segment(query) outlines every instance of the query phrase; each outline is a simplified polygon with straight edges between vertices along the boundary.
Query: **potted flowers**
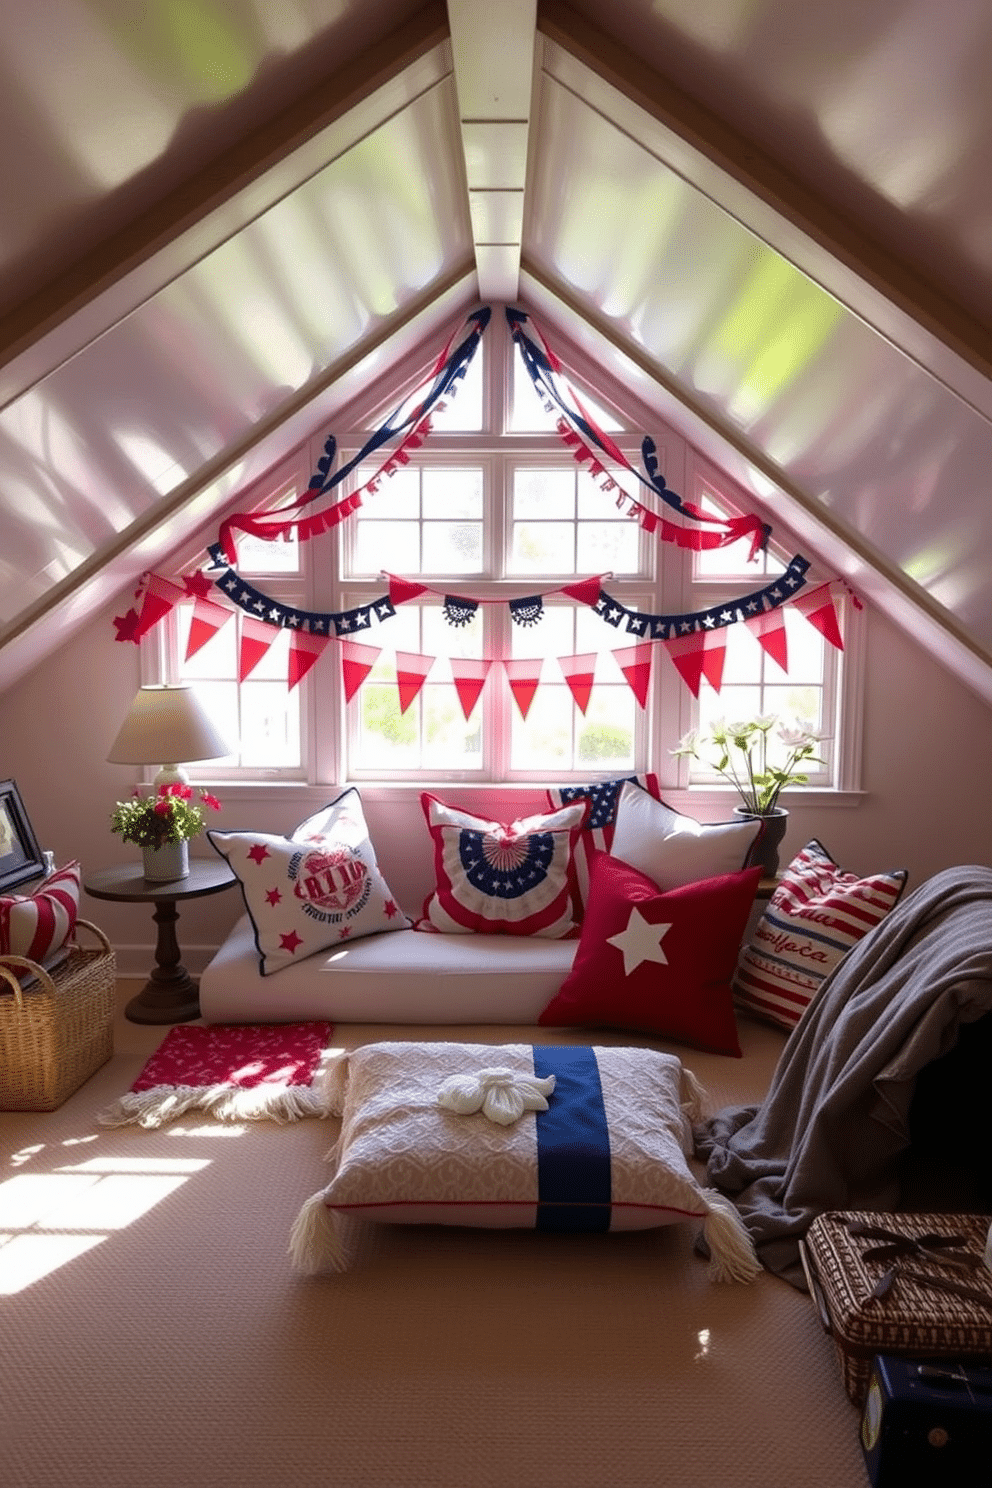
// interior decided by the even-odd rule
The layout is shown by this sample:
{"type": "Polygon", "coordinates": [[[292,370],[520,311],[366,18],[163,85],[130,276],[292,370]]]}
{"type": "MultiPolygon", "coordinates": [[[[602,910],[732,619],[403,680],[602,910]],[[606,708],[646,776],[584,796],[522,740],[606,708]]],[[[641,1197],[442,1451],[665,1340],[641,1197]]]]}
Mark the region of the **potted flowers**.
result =
{"type": "Polygon", "coordinates": [[[734,809],[737,815],[762,818],[765,827],[755,844],[748,861],[761,862],[771,877],[778,871],[778,849],[787,825],[788,812],[777,804],[784,787],[808,783],[804,765],[823,763],[815,754],[817,741],[821,736],[802,723],[786,727],[776,715],[766,715],[742,722],[715,722],[708,730],[688,732],[672,754],[694,758],[726,779],[737,790],[742,803],[734,809]]]}
{"type": "Polygon", "coordinates": [[[145,878],[159,880],[170,880],[188,876],[188,840],[198,835],[204,828],[204,806],[219,811],[220,801],[207,791],[199,790],[199,801],[193,801],[193,788],[183,783],[175,782],[161,785],[153,795],[143,795],[136,789],[129,800],[117,803],[111,816],[111,830],[125,841],[138,845],[143,849],[145,878]]]}

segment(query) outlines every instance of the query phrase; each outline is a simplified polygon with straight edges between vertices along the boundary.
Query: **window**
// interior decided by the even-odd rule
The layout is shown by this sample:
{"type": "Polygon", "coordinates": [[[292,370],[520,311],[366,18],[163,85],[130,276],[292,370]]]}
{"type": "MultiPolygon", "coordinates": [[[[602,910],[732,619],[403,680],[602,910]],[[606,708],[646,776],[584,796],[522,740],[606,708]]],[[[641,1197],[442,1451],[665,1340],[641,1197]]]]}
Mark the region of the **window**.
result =
{"type": "MultiPolygon", "coordinates": [[[[215,718],[238,739],[237,752],[208,773],[319,781],[547,781],[655,769],[669,788],[714,785],[717,780],[670,753],[689,726],[771,712],[807,721],[829,737],[811,783],[827,788],[850,783],[841,766],[854,752],[839,747],[844,658],[791,604],[781,606],[790,661],[787,675],[740,620],[718,630],[725,649],[720,692],[703,680],[696,700],[661,645],[650,645],[651,673],[643,707],[633,685],[634,650],[646,640],[635,619],[711,611],[784,578],[795,550],[777,530],[767,552],[749,562],[747,541],[694,553],[663,541],[632,518],[630,496],[671,517],[628,473],[577,462],[527,376],[500,315],[495,314],[459,391],[434,420],[431,435],[387,475],[380,472],[389,450],[356,467],[338,493],[361,492],[361,504],[346,521],[312,541],[238,539],[237,575],[264,595],[271,608],[360,617],[353,631],[331,642],[296,687],[288,684],[296,642],[283,628],[239,684],[240,650],[266,615],[240,612],[184,661],[195,606],[179,606],[168,638],[166,666],[195,683],[215,718]],[[563,592],[598,574],[611,601],[612,624],[592,605],[563,592]],[[346,648],[357,679],[346,703],[340,676],[346,648]],[[395,613],[381,617],[379,606],[396,594],[395,613]]],[[[723,518],[754,510],[754,501],[593,368],[570,374],[586,410],[639,470],[642,434],[650,431],[667,486],[723,518]]],[[[302,495],[324,447],[318,438],[240,502],[241,509],[280,509],[302,495]]],[[[349,463],[405,390],[401,386],[335,422],[340,468],[349,463]]]]}

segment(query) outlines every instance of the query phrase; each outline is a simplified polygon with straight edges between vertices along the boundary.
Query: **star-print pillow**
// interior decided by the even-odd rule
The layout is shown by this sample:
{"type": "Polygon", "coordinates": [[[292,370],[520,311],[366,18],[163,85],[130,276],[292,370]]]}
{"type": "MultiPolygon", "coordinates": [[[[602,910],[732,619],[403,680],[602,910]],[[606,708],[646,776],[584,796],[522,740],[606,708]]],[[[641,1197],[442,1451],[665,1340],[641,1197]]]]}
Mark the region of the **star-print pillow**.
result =
{"type": "Polygon", "coordinates": [[[249,916],[253,924],[261,974],[268,975],[344,941],[409,927],[409,920],[399,908],[378,867],[357,790],[351,787],[323,810],[300,824],[290,837],[254,832],[207,831],[208,839],[238,877],[249,916]]]}
{"type": "Polygon", "coordinates": [[[643,1032],[716,1053],[741,1056],[731,990],[738,955],[762,870],[757,868],[697,881],[666,891],[631,865],[604,852],[593,862],[588,903],[573,968],[538,1020],[542,1026],[591,1026],[643,1032]]]}
{"type": "Polygon", "coordinates": [[[424,792],[420,798],[434,846],[436,890],[427,897],[417,929],[459,934],[481,933],[561,939],[573,938],[579,933],[574,857],[578,837],[590,807],[586,798],[563,809],[503,824],[457,809],[424,792]]]}

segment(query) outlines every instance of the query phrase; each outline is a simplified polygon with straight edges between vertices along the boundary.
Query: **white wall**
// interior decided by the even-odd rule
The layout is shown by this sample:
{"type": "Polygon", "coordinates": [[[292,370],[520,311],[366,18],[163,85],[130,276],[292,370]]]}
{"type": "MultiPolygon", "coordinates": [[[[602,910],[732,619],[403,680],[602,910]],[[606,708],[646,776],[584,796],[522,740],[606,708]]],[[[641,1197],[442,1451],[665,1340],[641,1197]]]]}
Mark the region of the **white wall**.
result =
{"type": "MultiPolygon", "coordinates": [[[[944,867],[960,863],[992,863],[992,711],[883,616],[873,611],[868,618],[863,797],[855,806],[803,806],[787,798],[793,816],[784,849],[788,855],[816,835],[842,865],[860,872],[906,866],[911,888],[944,867]]],[[[105,756],[140,680],[137,647],[115,642],[112,616],[127,607],[121,600],[79,634],[66,640],[37,671],[0,697],[0,778],[15,779],[42,847],[52,849],[60,863],[76,856],[87,871],[134,859],[138,850],[109,833],[109,817],[116,800],[126,798],[136,781],[132,767],[107,765],[105,756]]],[[[428,840],[416,790],[393,788],[379,794],[363,789],[372,835],[386,879],[407,908],[418,908],[429,865],[428,840]]],[[[259,786],[243,791],[217,787],[225,807],[212,826],[288,831],[335,794],[333,786],[308,792],[259,786]]],[[[121,971],[140,974],[151,962],[154,933],[150,906],[114,904],[85,897],[81,913],[102,926],[118,950],[121,971]]],[[[179,937],[186,966],[197,972],[243,909],[237,889],[180,907],[179,937]]],[[[492,793],[438,791],[471,804],[492,804],[492,793]]],[[[513,798],[522,813],[540,801],[539,792],[522,792],[513,798]]],[[[193,853],[209,856],[213,850],[202,836],[191,845],[193,853]]],[[[674,794],[669,798],[683,809],[693,808],[674,794]]]]}

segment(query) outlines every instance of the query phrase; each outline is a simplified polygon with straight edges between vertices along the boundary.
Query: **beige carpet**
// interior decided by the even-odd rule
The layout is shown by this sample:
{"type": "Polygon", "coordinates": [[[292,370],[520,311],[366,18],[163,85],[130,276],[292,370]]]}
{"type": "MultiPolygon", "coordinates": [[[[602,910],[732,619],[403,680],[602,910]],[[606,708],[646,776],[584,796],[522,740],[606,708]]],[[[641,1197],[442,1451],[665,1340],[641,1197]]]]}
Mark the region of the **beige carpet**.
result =
{"type": "MultiPolygon", "coordinates": [[[[858,1413],[843,1392],[835,1356],[808,1299],[766,1273],[752,1286],[713,1285],[692,1249],[692,1227],[616,1236],[560,1237],[526,1232],[380,1229],[356,1270],[318,1280],[293,1274],[285,1249],[300,1204],[327,1180],[324,1157],[337,1127],[320,1121],[225,1128],[191,1117],[164,1132],[100,1128],[95,1113],[129,1086],[167,1029],[135,1026],[118,1017],[115,1057],[54,1114],[0,1114],[0,1481],[4,1488],[245,1488],[386,1485],[390,1488],[607,1488],[862,1488],[867,1481],[858,1443],[858,1413]]],[[[742,1022],[746,1061],[678,1051],[711,1092],[710,1107],[759,1097],[781,1046],[774,1031],[742,1022]]],[[[339,1027],[334,1042],[350,1045],[382,1037],[434,1037],[435,1030],[339,1027]]],[[[458,1029],[449,1035],[482,1043],[532,1037],[536,1030],[458,1029]]]]}

